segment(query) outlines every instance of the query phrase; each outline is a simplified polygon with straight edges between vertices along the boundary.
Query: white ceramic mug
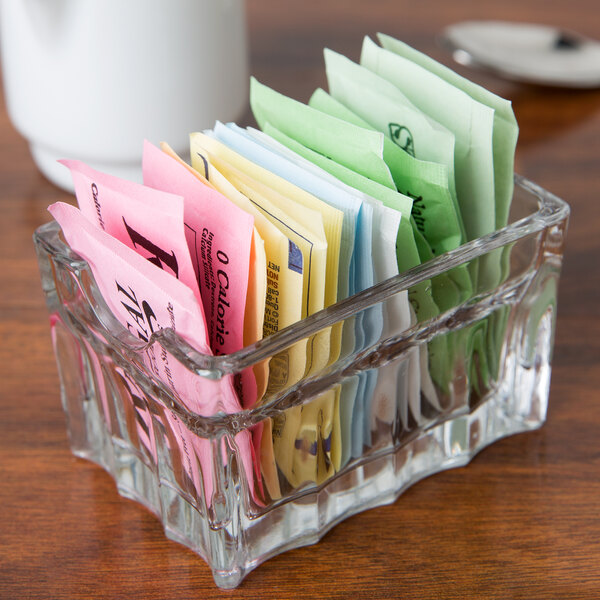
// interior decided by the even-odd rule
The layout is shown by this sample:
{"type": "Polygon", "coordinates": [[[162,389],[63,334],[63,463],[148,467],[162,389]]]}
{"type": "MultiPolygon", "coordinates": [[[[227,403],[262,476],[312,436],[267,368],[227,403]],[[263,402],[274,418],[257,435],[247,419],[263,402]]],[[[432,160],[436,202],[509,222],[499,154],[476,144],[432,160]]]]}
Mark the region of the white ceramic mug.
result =
{"type": "Polygon", "coordinates": [[[103,171],[136,180],[140,179],[141,154],[144,138],[154,142],[166,141],[179,153],[187,154],[189,132],[213,126],[215,120],[236,120],[246,108],[248,99],[247,45],[244,0],[0,0],[1,45],[5,94],[9,115],[16,128],[29,142],[32,155],[40,170],[53,182],[67,189],[72,189],[69,171],[55,161],[60,158],[80,159],[103,171]]]}

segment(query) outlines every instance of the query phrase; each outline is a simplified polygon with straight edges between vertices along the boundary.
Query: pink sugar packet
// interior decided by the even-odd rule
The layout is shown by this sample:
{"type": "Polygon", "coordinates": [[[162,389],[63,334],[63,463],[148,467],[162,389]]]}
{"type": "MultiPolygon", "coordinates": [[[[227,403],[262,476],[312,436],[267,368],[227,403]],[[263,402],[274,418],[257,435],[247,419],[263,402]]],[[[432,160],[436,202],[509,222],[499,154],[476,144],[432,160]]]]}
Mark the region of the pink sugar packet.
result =
{"type": "Polygon", "coordinates": [[[68,352],[73,360],[77,361],[80,373],[81,395],[87,392],[82,388],[89,377],[93,377],[94,398],[97,405],[97,410],[103,414],[105,426],[111,435],[127,438],[137,438],[137,446],[155,463],[157,458],[153,432],[152,419],[141,402],[135,402],[131,387],[128,382],[131,378],[127,373],[110,361],[100,361],[105,357],[99,357],[85,337],[80,337],[76,342],[70,333],[64,334],[68,330],[61,317],[59,312],[50,313],[50,326],[52,342],[57,352],[63,353],[68,352]],[[115,393],[119,395],[119,399],[123,406],[124,412],[137,415],[135,419],[119,419],[115,414],[114,405],[111,401],[115,393]],[[109,394],[106,387],[104,370],[111,370],[125,384],[112,389],[109,394]],[[121,432],[119,428],[130,428],[125,432],[121,432]]]}
{"type": "Polygon", "coordinates": [[[194,292],[197,302],[202,303],[196,275],[184,233],[184,202],[182,197],[167,193],[97,171],[80,161],[62,159],[61,163],[70,169],[79,207],[84,216],[112,236],[157,266],[173,275],[189,287],[194,292]]]}
{"type": "MultiPolygon", "coordinates": [[[[184,216],[186,237],[192,260],[197,272],[206,318],[210,346],[216,355],[227,354],[243,348],[244,319],[248,286],[254,218],[215,190],[205,185],[180,162],[146,141],[144,145],[143,162],[144,185],[181,196],[184,202],[184,216]]],[[[236,386],[242,405],[246,408],[253,406],[257,398],[256,381],[252,367],[242,371],[240,384],[236,386]]]]}
{"type": "MultiPolygon", "coordinates": [[[[153,333],[164,327],[170,327],[201,353],[211,354],[202,309],[191,289],[166,271],[158,267],[93,224],[76,207],[63,203],[55,203],[49,207],[49,211],[59,224],[70,247],[88,262],[104,300],[116,318],[134,335],[147,343],[153,333]]],[[[233,387],[233,377],[225,377],[217,381],[204,378],[188,370],[160,345],[153,344],[146,347],[144,361],[148,370],[169,387],[176,398],[191,411],[207,416],[220,412],[233,413],[241,408],[233,387]]],[[[172,411],[169,417],[183,457],[185,468],[199,493],[204,490],[206,501],[210,505],[214,487],[212,449],[209,441],[191,433],[172,411]],[[201,471],[194,459],[192,448],[199,459],[201,471]]],[[[255,461],[250,436],[246,431],[235,437],[250,487],[250,494],[254,496],[253,465],[255,461]]]]}

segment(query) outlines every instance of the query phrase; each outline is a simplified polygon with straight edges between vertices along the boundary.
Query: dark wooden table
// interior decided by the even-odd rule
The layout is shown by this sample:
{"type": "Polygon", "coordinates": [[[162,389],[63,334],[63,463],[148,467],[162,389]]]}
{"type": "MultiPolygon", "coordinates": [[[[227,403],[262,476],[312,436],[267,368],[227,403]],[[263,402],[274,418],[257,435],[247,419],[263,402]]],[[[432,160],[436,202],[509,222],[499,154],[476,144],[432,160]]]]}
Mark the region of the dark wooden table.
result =
{"type": "MultiPolygon", "coordinates": [[[[0,110],[0,595],[1,599],[115,598],[204,598],[226,596],[234,598],[600,598],[600,252],[600,91],[562,91],[511,84],[476,73],[472,77],[512,101],[522,130],[517,152],[517,170],[571,203],[572,215],[559,298],[559,313],[548,421],[541,430],[508,438],[481,452],[469,466],[432,477],[410,488],[395,504],[354,516],[335,528],[318,545],[288,552],[265,563],[250,575],[238,590],[226,593],[215,589],[208,567],[189,550],[165,538],[158,520],[137,504],[120,498],[112,480],[102,469],[69,454],[47,319],[31,239],[35,227],[48,220],[47,205],[69,197],[46,181],[34,168],[26,144],[10,125],[3,104],[0,110]]],[[[540,0],[402,2],[398,0],[366,2],[344,0],[299,3],[251,0],[248,7],[252,72],[264,82],[305,102],[315,87],[326,85],[321,50],[325,45],[358,59],[362,36],[384,30],[450,64],[450,57],[435,43],[442,26],[468,18],[518,19],[564,25],[592,36],[600,34],[600,14],[596,0],[550,3],[540,0]]]]}

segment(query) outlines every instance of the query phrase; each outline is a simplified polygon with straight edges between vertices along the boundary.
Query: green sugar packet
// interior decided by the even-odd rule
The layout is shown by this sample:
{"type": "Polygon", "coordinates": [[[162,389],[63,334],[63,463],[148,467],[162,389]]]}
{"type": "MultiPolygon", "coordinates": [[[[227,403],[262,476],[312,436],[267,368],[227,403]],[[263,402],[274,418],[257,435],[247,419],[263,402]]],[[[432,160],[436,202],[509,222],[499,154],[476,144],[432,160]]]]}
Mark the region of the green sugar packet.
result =
{"type": "Polygon", "coordinates": [[[472,99],[485,105],[494,110],[493,126],[493,139],[492,143],[494,174],[496,229],[506,226],[514,187],[514,158],[518,135],[518,125],[510,101],[502,98],[481,86],[461,76],[447,67],[402,42],[384,34],[378,34],[378,39],[384,48],[421,66],[445,81],[468,94],[472,99]]]}
{"type": "MultiPolygon", "coordinates": [[[[413,216],[417,208],[417,227],[429,242],[432,252],[436,255],[458,247],[463,242],[459,222],[449,190],[447,170],[444,165],[419,160],[407,153],[388,138],[383,139],[383,159],[389,169],[397,190],[413,199],[413,216]]],[[[322,89],[318,89],[313,93],[308,105],[333,117],[346,121],[364,129],[375,130],[370,124],[322,89]]]]}
{"type": "MultiPolygon", "coordinates": [[[[410,102],[395,85],[344,56],[325,48],[324,53],[329,91],[330,95],[350,110],[365,123],[386,135],[388,140],[411,157],[440,165],[438,173],[429,171],[426,175],[434,178],[435,185],[441,184],[435,180],[442,175],[441,166],[445,168],[446,181],[444,187],[448,189],[459,223],[461,240],[467,240],[456,196],[454,165],[454,157],[455,143],[454,134],[428,117],[410,102]]],[[[410,170],[410,161],[406,159],[402,162],[403,171],[410,170]]],[[[391,154],[388,148],[387,155],[391,154]]]]}
{"type": "Polygon", "coordinates": [[[395,184],[387,166],[382,159],[383,145],[383,134],[373,131],[367,131],[338,119],[333,119],[297,101],[283,95],[262,84],[252,77],[250,84],[251,107],[257,122],[262,130],[267,120],[273,126],[300,143],[325,156],[336,156],[335,161],[350,168],[357,164],[361,164],[361,171],[367,177],[395,190],[395,184]]]}
{"type": "MultiPolygon", "coordinates": [[[[399,192],[412,198],[413,202],[411,221],[421,262],[458,247],[463,241],[455,207],[448,188],[446,168],[442,165],[419,160],[408,154],[389,139],[384,138],[383,157],[390,170],[399,192]]],[[[433,286],[434,299],[441,310],[446,310],[472,297],[472,284],[466,266],[451,270],[448,275],[450,282],[439,280],[433,286]]],[[[318,88],[309,100],[309,105],[332,116],[345,120],[360,127],[371,129],[369,124],[323,90],[318,88]]]]}
{"type": "MultiPolygon", "coordinates": [[[[500,97],[481,86],[461,76],[447,67],[400,41],[386,35],[378,34],[378,39],[384,48],[417,64],[443,80],[466,93],[475,101],[482,103],[494,111],[492,142],[495,200],[495,228],[499,229],[507,225],[514,184],[514,158],[518,135],[518,126],[510,101],[500,97]]],[[[480,363],[485,350],[487,357],[487,367],[481,368],[479,373],[484,373],[484,381],[490,373],[495,378],[498,372],[502,341],[507,319],[507,309],[502,309],[489,318],[490,327],[486,331],[487,344],[473,344],[479,349],[480,363]]],[[[484,278],[491,285],[505,280],[509,273],[510,248],[506,248],[499,257],[495,254],[482,263],[482,267],[487,267],[492,260],[500,260],[500,275],[498,281],[494,282],[484,278]]]]}
{"type": "MultiPolygon", "coordinates": [[[[363,186],[375,190],[386,197],[385,205],[393,205],[406,219],[410,216],[413,202],[411,198],[398,193],[390,171],[383,158],[384,136],[379,132],[363,128],[331,116],[277,92],[259,82],[253,78],[251,82],[250,95],[250,103],[255,117],[261,128],[267,133],[267,124],[276,132],[280,132],[298,144],[326,158],[367,181],[362,182],[363,186]]],[[[378,194],[372,194],[334,174],[339,179],[375,198],[379,198],[378,194]]],[[[272,136],[280,141],[277,136],[272,136]]]]}
{"type": "Polygon", "coordinates": [[[468,240],[475,239],[495,230],[494,172],[492,143],[494,110],[474,100],[467,94],[428,70],[406,58],[378,46],[369,38],[364,39],[361,56],[361,64],[396,85],[409,100],[427,115],[454,133],[456,142],[455,151],[455,169],[457,193],[468,240]]]}

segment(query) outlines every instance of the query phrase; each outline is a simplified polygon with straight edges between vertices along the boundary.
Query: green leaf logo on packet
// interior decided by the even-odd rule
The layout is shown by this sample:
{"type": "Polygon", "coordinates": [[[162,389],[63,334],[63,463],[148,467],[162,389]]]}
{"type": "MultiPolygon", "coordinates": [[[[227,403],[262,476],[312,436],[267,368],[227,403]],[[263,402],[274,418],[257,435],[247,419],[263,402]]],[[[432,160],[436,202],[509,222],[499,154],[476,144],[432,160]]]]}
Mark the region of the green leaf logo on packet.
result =
{"type": "Polygon", "coordinates": [[[397,123],[389,123],[388,127],[391,140],[397,145],[410,155],[414,157],[415,156],[414,141],[412,134],[408,128],[397,123]]]}

